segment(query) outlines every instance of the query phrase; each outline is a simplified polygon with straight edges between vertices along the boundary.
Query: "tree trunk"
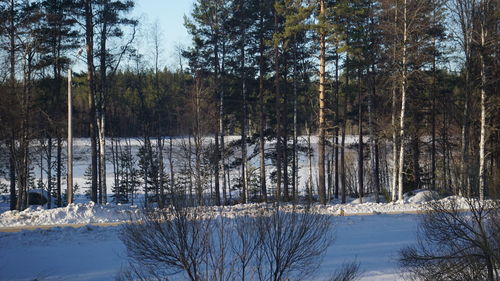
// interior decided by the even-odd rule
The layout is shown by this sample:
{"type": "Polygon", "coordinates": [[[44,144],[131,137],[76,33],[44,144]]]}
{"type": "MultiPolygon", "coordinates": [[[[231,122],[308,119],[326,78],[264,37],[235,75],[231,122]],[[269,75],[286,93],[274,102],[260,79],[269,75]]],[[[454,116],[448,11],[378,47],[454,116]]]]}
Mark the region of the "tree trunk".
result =
{"type": "Polygon", "coordinates": [[[192,151],[191,132],[188,136],[188,161],[189,179],[189,202],[193,203],[193,182],[192,177],[193,179],[193,175],[192,170],[193,172],[192,165],[192,158],[191,153],[192,155],[192,151]]]}
{"type": "Polygon", "coordinates": [[[369,122],[370,144],[370,150],[371,178],[375,193],[375,197],[376,203],[379,203],[379,196],[380,188],[379,177],[377,153],[376,149],[377,143],[377,134],[375,133],[374,114],[374,108],[375,86],[375,81],[374,77],[373,68],[372,68],[371,90],[369,95],[368,108],[369,122]]]}
{"type": "Polygon", "coordinates": [[[247,111],[246,88],[245,59],[245,38],[244,34],[245,32],[244,28],[241,28],[241,37],[242,35],[240,50],[241,51],[240,56],[241,70],[242,87],[241,91],[243,103],[243,109],[241,123],[241,147],[242,159],[241,163],[242,183],[242,194],[241,198],[243,203],[248,203],[249,198],[248,197],[247,159],[247,111]]]}
{"type": "Polygon", "coordinates": [[[91,184],[91,199],[94,203],[98,203],[97,193],[98,191],[98,172],[97,165],[98,167],[97,154],[97,144],[96,140],[97,134],[96,107],[95,98],[94,69],[94,57],[93,50],[94,46],[93,41],[94,32],[92,4],[92,0],[85,0],[85,26],[86,42],[87,64],[87,78],[89,85],[89,91],[88,95],[89,99],[89,122],[91,145],[91,171],[92,175],[91,184]]]}
{"type": "Polygon", "coordinates": [[[335,139],[334,143],[335,143],[334,149],[335,159],[335,196],[334,194],[335,199],[338,199],[339,195],[339,138],[339,97],[340,99],[339,90],[339,55],[336,46],[335,51],[335,107],[335,139]]]}
{"type": "MultiPolygon", "coordinates": [[[[288,157],[288,151],[289,153],[288,144],[289,119],[288,116],[288,104],[287,73],[288,67],[286,58],[285,60],[284,60],[285,64],[283,68],[284,70],[283,80],[284,88],[282,92],[283,93],[282,112],[282,135],[283,167],[283,189],[284,201],[289,201],[289,187],[288,164],[289,164],[288,157]]],[[[284,53],[284,58],[288,57],[288,53],[284,53]]]]}
{"type": "MultiPolygon", "coordinates": [[[[174,167],[173,160],[173,141],[172,136],[170,136],[169,149],[169,158],[170,176],[170,185],[171,193],[173,194],[176,190],[175,191],[176,186],[175,179],[174,167]]],[[[191,159],[188,160],[191,161],[191,159]]],[[[174,198],[171,199],[174,200],[174,198]]]]}
{"type": "MultiPolygon", "coordinates": [[[[262,199],[265,202],[267,202],[266,171],[265,166],[265,138],[264,134],[265,126],[265,119],[264,96],[264,45],[264,41],[263,34],[260,34],[259,43],[259,113],[260,117],[259,136],[259,152],[260,170],[260,184],[262,199]]],[[[260,20],[261,29],[263,27],[263,19],[261,15],[260,20]]]]}
{"type": "MultiPolygon", "coordinates": [[[[396,107],[397,101],[397,86],[396,77],[394,77],[392,92],[392,99],[391,122],[392,128],[393,150],[392,148],[393,164],[392,174],[391,191],[392,200],[394,203],[397,199],[398,181],[399,170],[398,169],[399,161],[398,152],[399,142],[397,132],[397,111],[396,107]]],[[[397,29],[398,17],[398,11],[397,0],[396,5],[394,19],[394,33],[397,29]]],[[[394,40],[393,55],[393,59],[396,60],[397,43],[395,38],[394,40]]]]}
{"type": "Polygon", "coordinates": [[[297,196],[297,185],[298,177],[297,179],[298,169],[298,160],[297,141],[298,137],[297,118],[297,81],[296,59],[297,61],[296,54],[296,50],[294,50],[293,72],[293,127],[292,158],[293,163],[292,164],[292,200],[296,202],[297,196]]]}
{"type": "Polygon", "coordinates": [[[242,203],[248,203],[249,198],[248,197],[248,180],[247,175],[248,177],[247,170],[247,136],[246,132],[247,128],[246,124],[247,120],[247,112],[246,89],[246,85],[243,77],[242,93],[243,99],[243,106],[242,129],[241,142],[242,148],[242,161],[241,165],[242,173],[242,203]]]}
{"type": "Polygon", "coordinates": [[[311,122],[307,122],[309,123],[306,123],[307,137],[308,151],[307,149],[308,161],[308,168],[309,166],[308,173],[308,178],[307,197],[309,202],[312,202],[313,198],[313,170],[312,165],[313,167],[312,160],[312,155],[313,153],[311,143],[311,131],[312,131],[310,127],[311,122]]]}
{"type": "MultiPolygon", "coordinates": [[[[437,111],[436,104],[436,97],[437,93],[436,86],[437,77],[436,68],[436,56],[433,57],[432,72],[433,72],[432,89],[431,95],[432,95],[431,130],[431,190],[436,190],[436,109],[437,111]]],[[[434,37],[433,43],[435,49],[436,47],[436,39],[434,37]]]]}
{"type": "MultiPolygon", "coordinates": [[[[279,46],[276,42],[274,47],[275,65],[275,92],[276,102],[276,173],[277,177],[276,192],[276,199],[278,202],[281,201],[281,191],[282,169],[282,160],[281,135],[281,104],[280,81],[280,73],[279,46]]],[[[278,15],[276,10],[274,16],[275,33],[278,33],[278,15]]]]}
{"type": "MultiPolygon", "coordinates": [[[[52,138],[49,134],[47,140],[48,140],[47,155],[47,182],[48,180],[47,186],[47,190],[50,198],[52,198],[52,138]]],[[[48,209],[52,208],[52,202],[49,198],[48,204],[48,209]]]]}
{"type": "MultiPolygon", "coordinates": [[[[13,99],[16,95],[16,82],[15,78],[16,52],[16,32],[15,17],[16,13],[15,8],[15,0],[10,0],[9,21],[10,25],[8,29],[9,43],[9,51],[10,69],[9,74],[10,94],[13,99]]],[[[15,131],[12,127],[11,134],[11,138],[9,142],[9,169],[10,191],[10,209],[12,210],[16,209],[16,203],[18,199],[16,195],[16,184],[17,180],[16,173],[16,140],[15,131]]]]}
{"type": "Polygon", "coordinates": [[[62,171],[62,138],[58,134],[57,141],[57,161],[56,174],[57,180],[56,184],[57,192],[57,199],[56,197],[58,207],[62,207],[63,206],[62,197],[62,189],[61,185],[62,171]]]}
{"type": "Polygon", "coordinates": [[[364,159],[363,152],[364,148],[363,141],[362,118],[363,120],[362,107],[362,96],[361,79],[361,75],[359,72],[358,81],[358,183],[359,195],[360,203],[363,203],[364,191],[364,159]]]}
{"type": "Polygon", "coordinates": [[[10,191],[10,210],[15,210],[16,208],[16,203],[17,199],[16,192],[16,177],[15,156],[15,141],[13,140],[9,140],[9,169],[10,191]]]}
{"type": "MultiPolygon", "coordinates": [[[[341,169],[340,167],[341,187],[342,185],[341,192],[342,194],[341,199],[341,203],[346,203],[346,180],[345,157],[345,141],[347,117],[347,92],[344,93],[343,109],[343,113],[341,135],[341,150],[340,161],[341,169]]],[[[346,59],[345,82],[346,88],[350,87],[349,86],[349,54],[347,54],[346,59]]]]}
{"type": "Polygon", "coordinates": [[[163,153],[164,141],[161,135],[160,131],[158,131],[157,136],[157,143],[158,171],[159,169],[158,175],[159,195],[158,200],[158,204],[159,208],[164,208],[165,202],[164,178],[165,177],[164,172],[164,163],[163,158],[164,160],[163,153]]]}
{"type": "MultiPolygon", "coordinates": [[[[485,23],[485,19],[482,18],[480,35],[481,41],[481,48],[479,52],[481,68],[480,72],[481,80],[481,97],[480,106],[481,110],[480,125],[479,163],[479,197],[482,202],[485,198],[486,184],[486,158],[485,147],[487,138],[486,125],[486,98],[487,100],[486,91],[486,85],[487,81],[486,74],[485,55],[484,53],[486,37],[485,23]]],[[[484,6],[483,9],[487,9],[484,6]]],[[[483,15],[484,18],[487,15],[483,15]]]]}
{"type": "Polygon", "coordinates": [[[404,0],[403,15],[403,26],[402,59],[402,65],[401,88],[401,101],[400,124],[400,133],[399,137],[400,141],[398,181],[399,183],[398,198],[402,203],[403,197],[403,193],[404,185],[403,187],[404,164],[404,152],[405,146],[404,142],[405,136],[405,123],[404,121],[405,117],[406,101],[407,79],[407,49],[406,45],[407,41],[407,0],[404,0]]]}
{"type": "MultiPolygon", "coordinates": [[[[325,91],[324,87],[325,81],[325,63],[326,49],[325,32],[321,27],[320,34],[320,55],[319,78],[319,122],[318,145],[318,177],[319,183],[318,188],[319,198],[320,204],[326,205],[325,174],[325,124],[324,107],[325,91]]],[[[325,7],[325,0],[320,0],[320,17],[324,17],[326,12],[325,7]]]]}

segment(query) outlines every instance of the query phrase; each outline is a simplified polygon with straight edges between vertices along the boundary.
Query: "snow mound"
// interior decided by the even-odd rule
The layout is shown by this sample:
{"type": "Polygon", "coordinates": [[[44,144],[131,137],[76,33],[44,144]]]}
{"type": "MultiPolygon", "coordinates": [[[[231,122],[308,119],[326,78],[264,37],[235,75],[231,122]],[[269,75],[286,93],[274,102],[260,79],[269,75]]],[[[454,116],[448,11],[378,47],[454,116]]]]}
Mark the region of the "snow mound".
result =
{"type": "MultiPolygon", "coordinates": [[[[46,209],[39,207],[31,207],[21,212],[15,211],[7,211],[0,215],[0,227],[12,227],[42,225],[58,225],[104,223],[113,223],[126,222],[132,219],[139,219],[141,215],[141,209],[133,205],[116,205],[112,204],[102,205],[96,205],[91,202],[72,204],[64,208],[46,209]]],[[[418,190],[411,193],[405,194],[405,198],[396,202],[382,203],[376,203],[372,195],[363,198],[363,204],[358,200],[349,198],[348,203],[342,204],[336,199],[326,206],[317,203],[312,206],[321,214],[334,216],[367,215],[413,213],[419,213],[430,209],[433,202],[441,202],[450,206],[454,205],[461,209],[469,209],[465,198],[454,196],[438,199],[439,195],[435,192],[426,190],[418,190]]],[[[253,216],[260,215],[273,208],[274,204],[256,203],[240,204],[230,206],[213,206],[201,207],[202,214],[209,217],[221,215],[225,217],[232,218],[239,216],[253,216]]],[[[299,211],[304,209],[305,205],[294,205],[290,203],[281,203],[280,208],[284,212],[299,211]]]]}
{"type": "Polygon", "coordinates": [[[411,192],[404,194],[404,198],[405,202],[410,203],[422,203],[440,199],[441,198],[439,194],[435,191],[419,189],[420,190],[415,190],[411,192]]]}
{"type": "Polygon", "coordinates": [[[96,205],[92,202],[83,204],[81,203],[75,204],[71,204],[64,208],[45,209],[41,207],[32,207],[20,212],[18,211],[8,211],[0,215],[0,227],[10,227],[32,225],[51,225],[74,224],[103,223],[126,221],[136,216],[140,211],[136,206],[124,205],[114,205],[110,204],[102,205],[96,205]]]}

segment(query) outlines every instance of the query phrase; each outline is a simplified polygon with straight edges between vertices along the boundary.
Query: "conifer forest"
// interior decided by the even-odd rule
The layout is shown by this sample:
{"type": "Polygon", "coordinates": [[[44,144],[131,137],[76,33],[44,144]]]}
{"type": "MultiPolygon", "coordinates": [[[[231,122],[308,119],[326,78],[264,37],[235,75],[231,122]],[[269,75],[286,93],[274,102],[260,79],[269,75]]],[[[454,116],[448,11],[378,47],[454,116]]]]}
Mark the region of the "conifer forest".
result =
{"type": "Polygon", "coordinates": [[[0,280],[337,280],[499,280],[500,276],[500,84],[500,6],[496,0],[13,0],[0,0],[0,280]],[[168,11],[155,22],[139,14],[152,2],[161,10],[186,4],[191,3],[178,26],[164,24],[168,11]],[[188,43],[177,43],[164,33],[170,29],[184,32],[188,43]],[[62,266],[48,270],[52,256],[62,266]],[[83,262],[70,266],[73,255],[83,262]],[[176,45],[166,51],[165,41],[176,45]]]}
{"type": "Polygon", "coordinates": [[[56,197],[58,207],[72,198],[63,198],[66,193],[68,114],[68,70],[78,64],[80,69],[72,73],[72,137],[89,139],[91,144],[88,174],[90,200],[98,203],[127,200],[134,188],[153,194],[158,202],[165,201],[168,193],[191,193],[200,204],[228,204],[231,190],[237,190],[235,201],[292,201],[307,197],[325,204],[333,198],[360,197],[367,193],[381,194],[391,200],[399,200],[404,192],[422,188],[450,194],[496,198],[499,187],[498,44],[498,3],[494,1],[460,0],[329,1],[293,0],[274,1],[200,0],[195,2],[184,24],[192,40],[191,45],[178,49],[178,67],[167,68],[159,63],[161,52],[158,26],[151,26],[146,33],[151,46],[146,49],[136,42],[142,22],[129,16],[134,7],[134,1],[26,1],[4,0],[1,4],[1,88],[0,128],[2,191],[10,194],[11,209],[24,209],[27,205],[27,190],[36,187],[40,178],[45,189],[56,197]],[[298,154],[307,156],[314,171],[304,186],[299,186],[298,154]],[[190,139],[182,160],[172,158],[171,138],[190,139]],[[140,153],[126,155],[126,141],[129,137],[141,139],[140,153]],[[303,136],[315,137],[315,144],[300,142],[303,136]],[[34,177],[34,161],[43,171],[34,177]],[[229,171],[236,171],[236,179],[228,181],[229,171]],[[110,184],[105,179],[110,173],[114,178],[110,184]],[[106,163],[112,163],[113,171],[106,170],[106,163]],[[210,145],[202,145],[205,138],[210,138],[210,145]],[[356,139],[346,145],[346,136],[356,139]],[[173,161],[192,167],[177,167],[173,161]]]}

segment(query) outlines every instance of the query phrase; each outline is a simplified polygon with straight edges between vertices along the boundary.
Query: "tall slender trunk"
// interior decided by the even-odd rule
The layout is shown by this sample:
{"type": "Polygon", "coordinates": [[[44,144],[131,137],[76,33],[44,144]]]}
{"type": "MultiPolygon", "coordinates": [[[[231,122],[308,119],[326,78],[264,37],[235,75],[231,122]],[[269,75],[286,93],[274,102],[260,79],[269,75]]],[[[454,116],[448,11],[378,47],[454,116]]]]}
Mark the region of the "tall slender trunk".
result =
{"type": "MultiPolygon", "coordinates": [[[[280,81],[280,69],[279,44],[275,43],[274,49],[275,63],[275,77],[276,115],[276,173],[277,177],[276,192],[276,200],[279,202],[281,199],[281,191],[282,169],[282,160],[281,135],[281,104],[280,81]]],[[[278,15],[276,11],[274,13],[274,23],[275,33],[278,33],[278,15]]]]}
{"type": "MultiPolygon", "coordinates": [[[[431,190],[436,190],[436,113],[437,107],[436,109],[437,82],[436,61],[436,57],[434,54],[433,58],[432,67],[433,78],[432,76],[432,101],[431,124],[431,190]]],[[[433,42],[434,49],[436,47],[436,40],[434,37],[433,42]]]]}
{"type": "Polygon", "coordinates": [[[192,155],[192,150],[191,133],[189,133],[188,138],[188,161],[189,179],[189,184],[188,189],[189,187],[189,202],[192,202],[193,198],[193,175],[192,162],[192,158],[191,153],[192,155]]]}
{"type": "Polygon", "coordinates": [[[297,196],[297,188],[298,160],[297,141],[298,137],[297,118],[297,65],[296,67],[297,61],[297,50],[295,45],[294,51],[293,70],[293,140],[292,144],[293,148],[292,154],[292,200],[296,202],[297,196]]]}
{"type": "Polygon", "coordinates": [[[15,151],[16,149],[15,144],[15,140],[11,139],[10,139],[8,144],[9,148],[9,169],[10,191],[10,210],[15,210],[16,208],[16,203],[17,199],[16,192],[16,177],[15,156],[15,151]]]}
{"type": "Polygon", "coordinates": [[[165,202],[164,178],[165,177],[164,168],[164,160],[163,153],[164,141],[160,131],[160,129],[157,134],[157,146],[158,168],[158,180],[159,190],[158,205],[160,208],[164,208],[165,202]]]}
{"type": "MultiPolygon", "coordinates": [[[[47,190],[50,198],[52,198],[52,138],[49,134],[47,138],[48,143],[47,152],[47,190]]],[[[52,201],[49,199],[48,204],[49,205],[47,205],[49,209],[52,208],[52,201]]]]}
{"type": "MultiPolygon", "coordinates": [[[[227,201],[227,192],[231,191],[227,191],[230,186],[228,182],[226,181],[225,174],[228,173],[225,162],[225,129],[223,117],[221,114],[220,119],[219,125],[220,135],[220,155],[222,171],[223,187],[222,185],[223,198],[224,202],[222,203],[225,205],[227,201]]],[[[221,93],[221,112],[223,112],[223,97],[224,95],[223,82],[220,82],[222,83],[221,88],[222,86],[221,93]]],[[[223,81],[223,78],[221,78],[222,80],[223,81]]]]}
{"type": "Polygon", "coordinates": [[[363,122],[362,96],[361,79],[361,75],[359,72],[358,79],[358,184],[360,204],[361,202],[362,204],[364,195],[364,165],[363,160],[364,158],[363,153],[364,155],[363,132],[362,128],[363,122]]]}
{"type": "Polygon", "coordinates": [[[107,48],[107,18],[108,0],[105,0],[103,4],[103,24],[101,32],[100,51],[100,74],[101,78],[99,104],[98,125],[99,147],[99,166],[100,170],[99,173],[101,180],[99,187],[100,191],[100,204],[106,204],[107,200],[106,171],[106,151],[105,128],[105,114],[106,108],[107,86],[107,48]]]}
{"type": "Polygon", "coordinates": [[[26,51],[26,60],[23,69],[24,74],[23,79],[23,91],[21,105],[21,137],[19,141],[21,158],[21,160],[18,166],[18,182],[19,192],[17,204],[17,210],[24,210],[29,204],[29,195],[28,190],[29,176],[29,143],[30,119],[29,106],[31,98],[31,85],[32,63],[33,56],[32,50],[28,48],[26,51]]]}
{"type": "Polygon", "coordinates": [[[313,167],[312,161],[312,157],[313,153],[311,143],[311,131],[312,131],[310,127],[311,122],[307,122],[309,123],[306,123],[307,137],[308,153],[307,151],[308,159],[308,167],[309,167],[308,171],[308,175],[307,198],[311,203],[313,199],[313,170],[312,165],[313,167]]]}
{"type": "MultiPolygon", "coordinates": [[[[465,77],[465,95],[463,119],[461,137],[461,155],[462,161],[461,182],[461,186],[458,191],[460,196],[464,194],[468,196],[472,196],[471,191],[469,177],[469,138],[470,124],[469,120],[470,110],[470,98],[471,92],[470,69],[471,65],[469,61],[470,59],[466,56],[465,77]]],[[[466,51],[466,55],[467,53],[470,51],[466,51]]]]}
{"type": "MultiPolygon", "coordinates": [[[[484,52],[486,40],[485,20],[483,17],[481,24],[481,29],[480,33],[481,41],[480,60],[481,68],[480,72],[481,80],[481,98],[480,105],[481,109],[480,126],[479,163],[479,196],[480,200],[485,200],[486,182],[486,158],[485,147],[487,138],[486,125],[486,98],[487,100],[486,91],[486,86],[487,80],[486,73],[485,56],[484,52]]],[[[483,9],[487,9],[484,6],[483,9]]],[[[483,15],[484,18],[487,15],[483,15]]]]}
{"type": "Polygon", "coordinates": [[[242,140],[242,162],[241,166],[242,172],[242,203],[248,203],[249,197],[248,190],[247,157],[247,134],[246,132],[247,128],[246,124],[247,120],[247,114],[246,87],[245,78],[243,77],[242,89],[243,103],[242,131],[241,142],[242,140]]]}
{"type": "MultiPolygon", "coordinates": [[[[10,71],[9,75],[10,93],[13,99],[16,95],[16,89],[15,70],[16,62],[15,58],[16,54],[16,42],[15,40],[16,36],[15,13],[15,0],[10,0],[9,22],[10,24],[8,31],[9,41],[9,49],[10,71]]],[[[11,133],[11,137],[9,141],[9,169],[10,191],[10,209],[12,210],[16,209],[17,196],[16,195],[16,184],[17,180],[16,173],[16,141],[15,130],[16,129],[12,128],[11,133]]]]}
{"type": "MultiPolygon", "coordinates": [[[[220,69],[219,48],[219,34],[216,32],[214,45],[215,67],[216,94],[219,98],[219,115],[218,126],[216,126],[215,139],[215,162],[214,170],[215,192],[215,205],[221,205],[220,190],[220,175],[221,159],[224,159],[223,151],[221,151],[219,144],[219,134],[221,135],[220,142],[222,143],[224,140],[224,99],[224,92],[221,86],[221,73],[220,69]]],[[[223,172],[223,180],[224,178],[224,164],[222,164],[223,172]]]]}
{"type": "Polygon", "coordinates": [[[404,186],[403,182],[404,168],[404,152],[405,146],[404,142],[405,136],[405,123],[404,121],[405,117],[406,101],[407,79],[407,46],[406,48],[408,34],[407,27],[407,0],[404,0],[403,15],[403,31],[402,54],[402,65],[401,88],[401,102],[400,125],[400,136],[399,134],[400,141],[398,181],[399,183],[398,198],[402,203],[403,197],[403,192],[404,186]]]}
{"type": "Polygon", "coordinates": [[[97,165],[98,167],[97,154],[97,140],[96,142],[97,132],[96,110],[95,95],[94,70],[94,45],[93,40],[94,32],[92,4],[92,0],[85,0],[85,30],[86,42],[87,64],[87,78],[89,85],[89,91],[88,95],[89,99],[89,122],[91,145],[91,171],[92,175],[91,184],[91,199],[94,203],[98,203],[98,172],[97,165]]]}
{"type": "Polygon", "coordinates": [[[58,133],[57,140],[57,157],[56,172],[57,182],[56,180],[57,195],[56,202],[57,200],[57,204],[58,208],[63,206],[62,197],[62,189],[61,185],[62,171],[62,137],[58,133]]]}
{"type": "Polygon", "coordinates": [[[242,194],[241,198],[243,203],[248,203],[249,198],[248,193],[247,154],[247,102],[245,64],[245,30],[242,26],[241,30],[242,40],[241,38],[240,55],[240,69],[241,73],[242,85],[241,91],[243,103],[243,109],[241,122],[241,147],[242,159],[241,163],[242,183],[242,194]]]}
{"type": "Polygon", "coordinates": [[[379,203],[379,194],[380,190],[379,175],[377,154],[377,134],[375,133],[374,114],[374,105],[375,89],[375,85],[374,70],[372,65],[372,73],[370,73],[371,77],[371,90],[369,95],[368,106],[369,125],[370,141],[370,155],[371,173],[371,177],[372,183],[374,187],[375,197],[376,203],[379,203]]]}
{"type": "MultiPolygon", "coordinates": [[[[448,144],[447,135],[447,113],[446,109],[444,109],[443,114],[443,123],[441,133],[442,150],[443,158],[442,156],[443,174],[443,186],[444,190],[450,190],[448,189],[452,187],[448,185],[447,160],[447,149],[448,147],[447,142],[448,144]]],[[[454,194],[458,194],[457,193],[454,189],[453,192],[454,194]]]]}
{"type": "MultiPolygon", "coordinates": [[[[393,147],[392,151],[393,163],[392,175],[391,190],[391,198],[394,203],[397,199],[398,179],[399,170],[398,169],[399,162],[398,152],[399,142],[397,132],[397,111],[396,107],[397,101],[397,86],[396,77],[394,77],[392,88],[392,98],[391,119],[392,131],[393,147]]],[[[394,33],[397,29],[398,17],[398,11],[397,0],[396,3],[394,18],[394,33]]],[[[393,59],[396,60],[397,43],[395,38],[394,40],[393,45],[393,59]]]]}
{"type": "Polygon", "coordinates": [[[169,192],[174,193],[176,190],[175,175],[174,171],[173,154],[173,141],[172,136],[170,136],[169,141],[169,159],[170,177],[170,187],[171,191],[169,192]]]}
{"type": "Polygon", "coordinates": [[[119,202],[121,197],[119,197],[123,194],[126,195],[123,190],[120,186],[120,179],[119,162],[118,143],[118,139],[113,136],[111,136],[111,153],[112,157],[111,157],[113,169],[113,175],[114,177],[113,186],[115,190],[115,198],[116,202],[119,202]],[[117,194],[118,192],[118,196],[116,196],[117,194]]]}
{"type": "MultiPolygon", "coordinates": [[[[289,153],[288,144],[289,119],[288,116],[288,92],[287,85],[288,87],[287,80],[288,61],[286,58],[284,61],[285,64],[283,68],[284,72],[283,78],[283,89],[282,93],[283,97],[282,108],[282,135],[283,167],[283,189],[284,201],[289,201],[289,187],[288,164],[289,164],[288,157],[288,151],[289,153]]],[[[285,58],[289,57],[285,49],[283,57],[284,56],[285,58]]]]}
{"type": "Polygon", "coordinates": [[[106,204],[107,200],[107,196],[106,173],[106,147],[105,132],[104,105],[101,105],[101,113],[99,114],[98,125],[98,131],[99,153],[99,175],[100,179],[99,192],[100,196],[99,200],[101,204],[106,204]]]}
{"type": "Polygon", "coordinates": [[[339,120],[339,97],[340,99],[339,90],[339,55],[337,49],[337,45],[335,48],[335,89],[334,87],[335,93],[335,139],[334,143],[335,143],[334,149],[335,159],[335,190],[334,194],[335,199],[338,199],[339,195],[339,138],[339,125],[340,127],[339,120]]]}
{"type": "MultiPolygon", "coordinates": [[[[221,69],[219,85],[220,89],[220,103],[219,122],[220,144],[220,155],[222,171],[222,179],[223,187],[222,185],[223,201],[223,205],[227,204],[227,192],[229,185],[226,181],[225,175],[227,172],[225,161],[225,126],[223,117],[224,113],[224,96],[225,92],[224,89],[225,85],[224,80],[224,56],[222,59],[222,69],[221,69]]],[[[219,193],[218,189],[216,189],[216,192],[219,193]]]]}
{"type": "MultiPolygon", "coordinates": [[[[263,34],[260,34],[259,43],[259,113],[260,117],[259,132],[259,144],[260,180],[261,195],[264,202],[267,202],[266,172],[265,163],[265,138],[264,134],[265,126],[266,120],[265,122],[264,93],[264,54],[264,41],[263,34]]],[[[261,15],[260,20],[260,25],[263,29],[263,18],[261,15]]]]}
{"type": "MultiPolygon", "coordinates": [[[[321,28],[320,33],[320,55],[319,78],[319,121],[318,144],[318,176],[319,184],[318,188],[320,204],[326,205],[325,174],[325,123],[324,108],[325,90],[324,86],[325,82],[325,65],[326,47],[325,32],[324,28],[321,28]]],[[[324,17],[326,12],[325,7],[325,0],[320,0],[320,17],[324,17]]]]}
{"type": "Polygon", "coordinates": [[[346,178],[345,157],[345,147],[346,125],[346,97],[344,100],[344,104],[343,119],[341,133],[341,139],[340,160],[340,168],[341,188],[341,203],[346,203],[346,178]]]}
{"type": "MultiPolygon", "coordinates": [[[[342,184],[341,192],[342,194],[341,199],[341,203],[346,203],[346,183],[345,150],[345,143],[347,115],[347,92],[344,93],[343,109],[343,113],[341,135],[341,150],[340,161],[341,169],[340,167],[341,175],[341,186],[342,184]]],[[[346,59],[345,81],[346,89],[349,87],[349,54],[347,54],[346,59]]]]}

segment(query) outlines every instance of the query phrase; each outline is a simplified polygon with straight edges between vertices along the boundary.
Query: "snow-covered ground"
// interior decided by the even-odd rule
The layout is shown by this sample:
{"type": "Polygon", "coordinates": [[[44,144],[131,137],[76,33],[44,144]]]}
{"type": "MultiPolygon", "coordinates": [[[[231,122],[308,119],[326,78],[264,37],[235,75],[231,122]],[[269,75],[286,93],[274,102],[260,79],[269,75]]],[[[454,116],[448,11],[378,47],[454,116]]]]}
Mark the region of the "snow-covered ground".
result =
{"type": "MultiPolygon", "coordinates": [[[[140,208],[134,205],[117,205],[113,204],[101,205],[95,205],[91,202],[89,203],[77,203],[61,208],[56,208],[47,210],[41,207],[31,207],[21,212],[17,211],[6,211],[0,214],[0,227],[13,227],[45,225],[81,224],[98,223],[111,223],[127,221],[134,217],[140,212],[140,208]]],[[[314,207],[319,209],[319,213],[336,216],[408,213],[413,213],[426,210],[430,199],[434,199],[438,195],[434,192],[423,190],[414,193],[410,196],[406,194],[404,202],[375,203],[373,196],[363,198],[363,203],[359,203],[360,199],[349,199],[349,203],[341,204],[337,201],[332,201],[329,205],[323,206],[316,204],[314,207]]],[[[228,217],[232,217],[243,213],[247,214],[256,211],[260,204],[241,204],[223,207],[211,207],[211,211],[224,214],[228,217]]],[[[454,199],[464,208],[467,207],[465,199],[456,197],[447,197],[440,200],[446,203],[454,199]]],[[[284,205],[283,208],[292,208],[288,205],[284,205]]]]}
{"type": "MultiPolygon", "coordinates": [[[[122,226],[100,226],[88,225],[78,228],[56,226],[62,224],[78,224],[120,222],[128,220],[140,211],[139,207],[127,205],[113,205],[99,206],[92,203],[78,203],[67,207],[48,210],[40,208],[31,208],[22,212],[8,211],[0,214],[0,231],[6,227],[19,227],[33,225],[55,225],[49,229],[24,230],[13,233],[0,233],[0,280],[113,280],[120,268],[127,265],[125,248],[118,236],[122,226]]],[[[400,275],[396,260],[398,252],[404,246],[415,242],[419,215],[414,213],[393,214],[399,212],[412,212],[425,210],[431,197],[436,195],[424,190],[406,196],[405,203],[373,203],[373,197],[365,197],[362,204],[352,198],[348,204],[332,204],[325,206],[314,205],[323,213],[332,215],[335,242],[328,250],[316,275],[310,276],[310,280],[326,280],[328,276],[344,263],[355,260],[360,263],[363,280],[400,280],[400,275]]],[[[214,206],[212,211],[220,211],[228,217],[251,213],[258,208],[257,204],[248,204],[225,207],[221,210],[214,206]]],[[[452,198],[442,198],[445,203],[452,198]]],[[[463,199],[457,201],[464,204],[463,199]]]]}
{"type": "MultiPolygon", "coordinates": [[[[0,233],[0,280],[47,280],[113,280],[122,266],[126,266],[127,262],[124,246],[118,237],[121,227],[105,227],[87,226],[80,228],[73,228],[69,227],[44,230],[23,231],[15,233],[0,233]]],[[[346,261],[357,260],[360,264],[363,275],[362,280],[399,280],[399,274],[395,259],[400,248],[415,241],[415,233],[418,215],[401,214],[391,215],[332,217],[334,221],[335,241],[328,250],[319,271],[314,276],[310,276],[311,280],[325,280],[327,276],[346,261]]]]}
{"type": "MultiPolygon", "coordinates": [[[[91,156],[90,139],[86,138],[75,138],[73,142],[73,183],[78,186],[77,194],[84,194],[89,184],[85,178],[85,172],[91,162],[90,158],[91,156]]],[[[30,162],[35,184],[41,179],[46,189],[48,182],[45,174],[46,164],[46,152],[42,146],[37,141],[33,141],[30,148],[30,162]]],[[[182,170],[185,159],[184,151],[188,146],[188,137],[174,137],[172,140],[174,171],[177,175],[182,170]]],[[[301,195],[305,193],[306,183],[309,177],[309,160],[305,152],[298,152],[298,187],[301,195]]],[[[108,195],[112,195],[112,188],[114,180],[112,157],[111,139],[106,137],[106,182],[108,195]]],[[[356,167],[353,156],[357,151],[349,146],[357,144],[358,137],[354,135],[348,135],[345,140],[346,148],[346,165],[355,172],[356,167]]],[[[138,156],[139,148],[143,145],[143,141],[138,138],[118,138],[123,148],[129,146],[135,165],[138,165],[138,156]]],[[[63,147],[63,173],[62,188],[64,193],[66,189],[66,174],[65,167],[67,161],[66,154],[67,148],[63,147]]],[[[235,147],[233,155],[227,156],[226,163],[241,157],[241,151],[239,147],[235,147]]],[[[316,162],[317,164],[317,153],[313,153],[312,160],[313,165],[312,170],[313,178],[317,177],[316,162]]],[[[240,140],[240,136],[225,136],[226,147],[232,142],[240,140]]],[[[249,160],[249,167],[254,168],[259,166],[259,158],[255,157],[249,160]]],[[[240,168],[230,170],[231,180],[240,177],[240,168]]],[[[298,145],[307,147],[307,136],[300,136],[298,139],[298,145]]],[[[311,136],[311,147],[316,152],[318,140],[316,136],[311,136]]],[[[170,171],[170,164],[167,156],[164,156],[164,167],[165,171],[170,171]]],[[[167,155],[169,146],[170,137],[165,137],[164,153],[167,155]]],[[[273,149],[276,141],[266,141],[266,149],[273,149]]],[[[203,140],[205,144],[209,144],[213,142],[213,137],[205,137],[203,140]]],[[[0,182],[8,186],[8,179],[6,177],[0,177],[0,182]]],[[[249,145],[248,150],[249,156],[255,148],[255,145],[249,145]]],[[[272,163],[270,159],[267,159],[265,164],[271,167],[272,163]]],[[[266,172],[268,180],[272,169],[268,168],[266,172]]],[[[0,161],[9,161],[0,154],[0,161]]],[[[55,156],[55,152],[53,152],[53,161],[56,161],[55,156]]],[[[6,189],[4,195],[8,195],[6,189]]],[[[239,194],[235,190],[234,194],[239,194]]],[[[156,145],[155,141],[152,145],[156,145]]]]}

